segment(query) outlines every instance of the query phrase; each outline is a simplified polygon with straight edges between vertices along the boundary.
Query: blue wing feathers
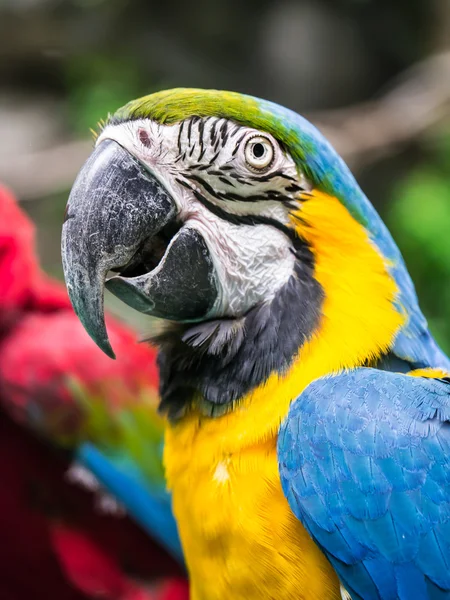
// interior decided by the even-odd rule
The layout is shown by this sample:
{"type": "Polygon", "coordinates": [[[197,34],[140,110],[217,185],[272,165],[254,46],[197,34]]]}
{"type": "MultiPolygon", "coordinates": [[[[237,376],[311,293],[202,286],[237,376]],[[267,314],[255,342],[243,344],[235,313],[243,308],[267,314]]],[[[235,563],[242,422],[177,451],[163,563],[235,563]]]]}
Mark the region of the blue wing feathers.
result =
{"type": "MultiPolygon", "coordinates": [[[[383,557],[378,557],[378,558],[364,561],[365,566],[369,575],[373,582],[375,582],[377,591],[380,598],[395,598],[397,591],[397,584],[395,571],[391,570],[390,567],[389,560],[383,557]]],[[[369,595],[364,597],[364,599],[372,597],[369,595]]]]}
{"type": "Polygon", "coordinates": [[[363,368],[314,381],[292,405],[288,417],[281,427],[278,444],[279,466],[283,489],[293,511],[327,555],[354,599],[375,600],[450,600],[450,423],[450,384],[444,380],[419,378],[367,368],[363,368]]]}
{"type": "Polygon", "coordinates": [[[428,596],[428,591],[426,581],[422,574],[416,566],[410,562],[403,564],[397,565],[395,569],[395,577],[398,590],[398,596],[402,598],[409,598],[412,600],[415,598],[433,598],[433,596],[428,596]]]}

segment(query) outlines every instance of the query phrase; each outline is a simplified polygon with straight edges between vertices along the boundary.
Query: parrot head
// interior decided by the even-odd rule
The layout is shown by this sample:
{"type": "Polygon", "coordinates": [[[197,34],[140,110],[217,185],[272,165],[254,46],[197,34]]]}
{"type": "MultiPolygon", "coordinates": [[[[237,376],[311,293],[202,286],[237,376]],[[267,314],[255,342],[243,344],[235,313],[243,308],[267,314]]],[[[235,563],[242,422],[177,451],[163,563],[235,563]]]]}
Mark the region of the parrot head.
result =
{"type": "Polygon", "coordinates": [[[103,305],[104,287],[134,309],[172,323],[159,341],[163,351],[161,361],[163,402],[173,403],[181,386],[193,396],[200,394],[212,411],[236,401],[274,372],[285,374],[304,345],[328,334],[328,348],[321,353],[344,356],[336,368],[378,356],[396,346],[398,356],[420,363],[424,347],[415,340],[428,334],[411,282],[399,252],[382,221],[357,184],[346,165],[317,129],[296,113],[272,103],[236,93],[207,90],[176,89],[157,93],[131,102],[110,117],[97,138],[95,148],[75,182],[67,205],[62,242],[63,267],[72,305],[90,335],[107,354],[114,356],[105,327],[103,305]]]}

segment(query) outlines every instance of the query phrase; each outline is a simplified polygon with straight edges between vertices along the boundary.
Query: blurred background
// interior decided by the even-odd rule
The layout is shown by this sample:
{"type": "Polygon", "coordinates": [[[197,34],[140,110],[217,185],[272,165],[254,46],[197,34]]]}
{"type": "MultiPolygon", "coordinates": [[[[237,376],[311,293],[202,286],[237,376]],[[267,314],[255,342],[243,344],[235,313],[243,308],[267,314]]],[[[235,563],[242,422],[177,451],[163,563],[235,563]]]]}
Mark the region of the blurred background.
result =
{"type": "MultiPolygon", "coordinates": [[[[47,271],[61,278],[59,243],[61,219],[68,193],[76,173],[92,147],[90,131],[100,119],[132,98],[175,85],[238,90],[278,102],[308,116],[328,137],[351,166],[366,193],[385,219],[404,255],[433,332],[446,351],[450,352],[450,0],[198,0],[165,2],[148,0],[0,0],[0,180],[9,185],[38,226],[39,251],[47,271]]],[[[136,316],[130,312],[128,318],[135,323],[136,316]]]]}

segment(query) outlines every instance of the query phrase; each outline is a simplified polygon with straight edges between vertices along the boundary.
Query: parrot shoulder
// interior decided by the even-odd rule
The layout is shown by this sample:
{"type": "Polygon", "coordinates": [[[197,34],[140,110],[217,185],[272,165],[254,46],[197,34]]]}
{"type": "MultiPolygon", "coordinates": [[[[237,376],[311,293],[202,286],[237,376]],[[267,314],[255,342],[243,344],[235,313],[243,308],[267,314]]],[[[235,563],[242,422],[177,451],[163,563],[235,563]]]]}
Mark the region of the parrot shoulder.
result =
{"type": "Polygon", "coordinates": [[[369,368],[360,368],[314,380],[293,403],[280,431],[278,442],[278,462],[283,490],[292,510],[326,554],[353,599],[436,599],[450,596],[450,383],[443,372],[430,370],[412,372],[408,375],[369,368]]]}

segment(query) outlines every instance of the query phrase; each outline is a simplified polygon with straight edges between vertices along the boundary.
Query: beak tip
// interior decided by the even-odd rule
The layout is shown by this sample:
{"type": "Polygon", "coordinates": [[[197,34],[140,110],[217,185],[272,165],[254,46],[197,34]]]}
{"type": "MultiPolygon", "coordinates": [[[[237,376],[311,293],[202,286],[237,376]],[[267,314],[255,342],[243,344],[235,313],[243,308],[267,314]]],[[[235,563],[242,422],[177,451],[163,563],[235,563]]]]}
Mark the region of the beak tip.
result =
{"type": "Polygon", "coordinates": [[[99,348],[102,351],[110,358],[114,360],[117,359],[108,337],[105,331],[105,335],[98,335],[97,331],[92,332],[87,328],[88,333],[91,338],[99,348]]]}
{"type": "Polygon", "coordinates": [[[115,353],[108,338],[107,334],[103,335],[99,335],[97,330],[93,330],[82,321],[83,324],[89,336],[102,352],[103,352],[110,358],[114,360],[116,359],[115,353]]]}
{"type": "Polygon", "coordinates": [[[107,346],[105,346],[101,347],[101,348],[106,355],[113,360],[116,360],[116,356],[115,353],[109,343],[107,346]]]}
{"type": "Polygon", "coordinates": [[[96,314],[95,305],[94,303],[93,307],[82,305],[81,310],[79,305],[74,298],[71,297],[72,303],[76,313],[88,335],[97,346],[102,351],[111,359],[116,359],[115,353],[110,343],[104,318],[103,307],[103,301],[101,301],[101,306],[98,311],[96,320],[92,318],[92,314],[96,314]]]}

